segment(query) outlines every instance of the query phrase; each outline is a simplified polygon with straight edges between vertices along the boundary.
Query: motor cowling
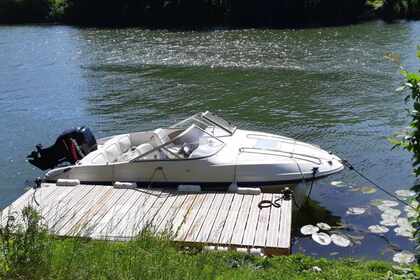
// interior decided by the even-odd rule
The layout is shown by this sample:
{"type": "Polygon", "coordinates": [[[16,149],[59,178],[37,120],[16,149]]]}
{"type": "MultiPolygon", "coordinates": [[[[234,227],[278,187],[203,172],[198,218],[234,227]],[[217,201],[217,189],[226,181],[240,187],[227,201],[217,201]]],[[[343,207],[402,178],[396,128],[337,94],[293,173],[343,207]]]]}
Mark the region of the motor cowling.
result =
{"type": "Polygon", "coordinates": [[[74,164],[92,151],[97,149],[97,145],[96,138],[88,127],[83,126],[64,131],[57,139],[53,145],[45,148],[40,144],[36,145],[36,150],[32,151],[27,157],[28,161],[33,165],[43,170],[47,170],[66,163],[69,164],[74,164]]]}

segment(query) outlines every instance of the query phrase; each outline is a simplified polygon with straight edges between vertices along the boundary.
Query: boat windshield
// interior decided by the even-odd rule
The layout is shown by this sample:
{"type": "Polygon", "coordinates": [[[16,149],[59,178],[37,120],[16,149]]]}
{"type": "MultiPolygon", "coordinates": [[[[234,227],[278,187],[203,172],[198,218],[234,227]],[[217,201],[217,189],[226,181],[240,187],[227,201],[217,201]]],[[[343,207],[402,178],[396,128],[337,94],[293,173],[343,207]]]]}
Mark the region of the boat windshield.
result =
{"type": "Polygon", "coordinates": [[[224,143],[209,133],[203,130],[199,127],[193,124],[188,128],[186,129],[172,140],[149,151],[144,153],[135,159],[138,160],[146,160],[150,159],[163,160],[192,159],[207,157],[215,154],[223,147],[224,143]],[[154,157],[151,157],[152,153],[154,157]]]}
{"type": "Polygon", "coordinates": [[[207,111],[203,113],[198,113],[170,127],[173,128],[187,128],[193,124],[207,132],[216,137],[230,136],[233,135],[237,128],[231,124],[227,121],[220,117],[208,111],[207,111]]]}

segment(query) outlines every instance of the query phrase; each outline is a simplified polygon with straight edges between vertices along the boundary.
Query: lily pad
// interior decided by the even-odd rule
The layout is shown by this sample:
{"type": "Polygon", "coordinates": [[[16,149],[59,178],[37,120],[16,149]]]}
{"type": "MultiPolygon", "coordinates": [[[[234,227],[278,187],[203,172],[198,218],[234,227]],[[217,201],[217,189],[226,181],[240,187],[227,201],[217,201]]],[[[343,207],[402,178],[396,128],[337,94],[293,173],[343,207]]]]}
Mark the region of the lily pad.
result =
{"type": "Polygon", "coordinates": [[[312,235],[312,239],[319,244],[325,246],[330,244],[331,242],[331,238],[328,234],[321,232],[317,232],[313,234],[312,235]]]}
{"type": "Polygon", "coordinates": [[[396,253],[393,257],[393,261],[402,264],[409,264],[414,262],[415,260],[415,255],[412,253],[408,251],[401,251],[403,252],[396,253]]]}
{"type": "Polygon", "coordinates": [[[402,226],[395,228],[394,231],[395,232],[397,236],[407,237],[408,238],[412,238],[414,234],[415,230],[413,227],[409,226],[402,226]]]}
{"type": "Polygon", "coordinates": [[[408,218],[414,218],[418,216],[418,212],[410,208],[410,209],[406,211],[406,214],[408,218]]]}
{"type": "Polygon", "coordinates": [[[411,224],[408,219],[409,218],[402,217],[397,219],[397,224],[400,226],[411,226],[411,224]]]}
{"type": "Polygon", "coordinates": [[[368,227],[368,229],[370,232],[380,234],[388,232],[390,230],[387,227],[379,225],[372,225],[368,227]]]}
{"type": "Polygon", "coordinates": [[[342,181],[334,181],[330,182],[331,185],[337,187],[344,187],[345,185],[346,184],[342,181]]]}
{"type": "Polygon", "coordinates": [[[304,235],[311,235],[319,231],[319,228],[316,226],[310,225],[306,225],[302,227],[301,226],[300,232],[304,235]]]}
{"type": "Polygon", "coordinates": [[[393,207],[398,206],[399,203],[397,201],[389,200],[382,200],[382,204],[380,204],[384,206],[393,207]]]}
{"type": "Polygon", "coordinates": [[[382,200],[378,199],[373,199],[375,200],[371,200],[370,203],[372,206],[377,206],[375,207],[382,205],[382,200]]]}
{"type": "Polygon", "coordinates": [[[320,222],[321,223],[317,223],[316,226],[320,228],[321,230],[325,230],[326,231],[331,230],[331,226],[326,223],[320,222]]]}
{"type": "Polygon", "coordinates": [[[388,217],[380,221],[380,224],[384,226],[396,226],[397,224],[396,217],[390,216],[386,216],[388,217]]]}
{"type": "Polygon", "coordinates": [[[392,207],[385,205],[380,205],[376,207],[382,212],[384,212],[389,209],[392,209],[392,207]]]}
{"type": "Polygon", "coordinates": [[[385,209],[385,210],[381,216],[384,215],[398,217],[401,213],[402,212],[398,209],[388,208],[389,209],[385,209]]]}
{"type": "Polygon", "coordinates": [[[417,194],[413,191],[409,190],[398,190],[394,192],[400,197],[405,198],[407,198],[412,197],[416,195],[417,194]]]}
{"type": "Polygon", "coordinates": [[[351,241],[346,237],[342,235],[336,234],[332,234],[331,237],[331,241],[336,245],[340,247],[347,247],[351,245],[351,241]]]}
{"type": "Polygon", "coordinates": [[[352,207],[350,207],[346,212],[347,215],[360,215],[365,213],[366,212],[366,208],[352,207]]]}
{"type": "Polygon", "coordinates": [[[376,192],[377,190],[376,188],[369,186],[363,186],[365,187],[361,187],[360,191],[365,194],[372,194],[376,192]]]}

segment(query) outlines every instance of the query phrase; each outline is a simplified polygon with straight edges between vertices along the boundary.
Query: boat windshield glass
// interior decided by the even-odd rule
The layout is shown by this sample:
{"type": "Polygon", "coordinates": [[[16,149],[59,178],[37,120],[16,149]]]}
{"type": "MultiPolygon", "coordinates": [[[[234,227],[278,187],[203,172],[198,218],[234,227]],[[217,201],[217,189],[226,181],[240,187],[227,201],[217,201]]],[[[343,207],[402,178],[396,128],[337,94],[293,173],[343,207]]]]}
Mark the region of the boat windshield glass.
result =
{"type": "Polygon", "coordinates": [[[198,113],[170,127],[173,128],[186,128],[193,124],[199,127],[205,131],[216,137],[230,136],[234,134],[236,127],[231,124],[227,121],[220,117],[208,111],[202,113],[198,113]]]}
{"type": "Polygon", "coordinates": [[[199,127],[193,124],[169,142],[139,156],[136,160],[148,160],[146,159],[165,160],[191,159],[207,157],[215,154],[223,147],[224,143],[209,133],[203,130],[199,127]]]}

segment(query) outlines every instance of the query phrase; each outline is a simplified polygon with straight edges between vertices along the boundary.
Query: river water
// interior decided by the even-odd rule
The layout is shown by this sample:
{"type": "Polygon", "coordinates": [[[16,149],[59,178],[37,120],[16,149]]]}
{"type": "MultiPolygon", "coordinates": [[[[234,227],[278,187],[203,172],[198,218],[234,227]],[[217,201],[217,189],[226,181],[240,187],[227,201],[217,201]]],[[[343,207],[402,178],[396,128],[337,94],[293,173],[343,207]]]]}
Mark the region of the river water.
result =
{"type": "MultiPolygon", "coordinates": [[[[199,111],[212,110],[241,127],[285,135],[316,144],[352,162],[357,168],[391,192],[412,187],[414,180],[411,171],[409,154],[393,148],[386,138],[406,127],[408,120],[402,95],[394,91],[401,82],[398,66],[383,57],[388,52],[400,53],[402,64],[411,69],[419,68],[415,56],[416,45],[420,44],[420,22],[402,22],[388,25],[378,21],[349,26],[295,30],[215,30],[203,32],[174,32],[137,29],[82,29],[64,26],[0,26],[0,209],[24,192],[25,181],[42,174],[25,161],[25,156],[38,143],[50,144],[66,128],[83,125],[90,126],[98,137],[130,131],[137,131],[167,125],[199,111]]],[[[397,236],[392,230],[383,236],[367,233],[367,226],[380,222],[380,211],[368,204],[371,200],[388,198],[382,193],[365,194],[353,190],[368,184],[348,170],[315,183],[309,209],[302,210],[294,220],[296,232],[303,223],[324,221],[336,225],[345,225],[343,230],[361,242],[351,247],[341,248],[332,245],[324,247],[313,242],[311,238],[294,237],[292,251],[321,256],[355,256],[390,259],[395,252],[402,249],[413,250],[414,244],[406,238],[397,236]],[[351,216],[346,214],[347,207],[368,207],[365,215],[351,216]],[[331,180],[340,180],[353,187],[338,188],[330,185],[331,180]]]]}

